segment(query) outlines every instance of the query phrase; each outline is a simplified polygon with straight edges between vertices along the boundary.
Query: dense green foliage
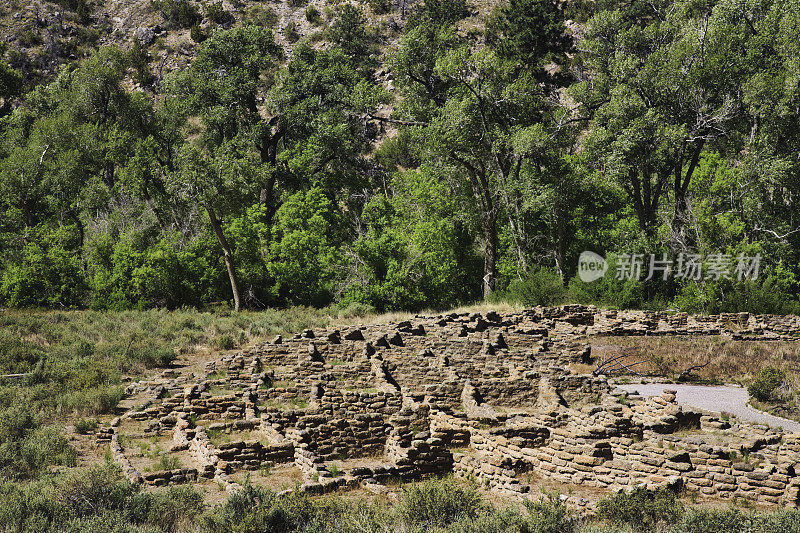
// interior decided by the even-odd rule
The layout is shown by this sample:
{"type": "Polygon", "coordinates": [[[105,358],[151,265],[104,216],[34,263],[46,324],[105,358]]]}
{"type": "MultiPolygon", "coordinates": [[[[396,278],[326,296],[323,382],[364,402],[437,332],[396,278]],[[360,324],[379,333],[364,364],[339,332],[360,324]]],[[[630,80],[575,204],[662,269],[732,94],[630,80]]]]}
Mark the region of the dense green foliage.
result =
{"type": "Polygon", "coordinates": [[[597,516],[605,523],[616,527],[612,529],[603,529],[599,531],[623,531],[649,533],[653,531],[662,531],[674,533],[720,533],[793,532],[800,531],[800,514],[795,510],[760,513],[744,510],[734,506],[724,509],[687,506],[678,499],[675,494],[666,489],[659,489],[652,491],[642,488],[637,488],[631,492],[614,495],[599,502],[597,516]]]}
{"type": "Polygon", "coordinates": [[[124,480],[116,467],[105,465],[71,473],[55,479],[45,479],[29,484],[5,483],[0,487],[0,525],[4,530],[25,531],[44,531],[151,532],[171,532],[183,530],[203,510],[201,495],[191,487],[176,487],[153,493],[142,492],[140,487],[124,480]]]}
{"type": "Polygon", "coordinates": [[[171,487],[148,492],[123,480],[118,470],[108,465],[102,465],[54,479],[45,479],[30,484],[8,483],[0,487],[0,528],[18,531],[81,531],[155,533],[160,532],[198,531],[208,533],[254,533],[258,532],[293,533],[348,533],[401,531],[411,533],[621,533],[662,531],[673,533],[795,533],[800,531],[800,512],[793,510],[773,512],[752,512],[733,507],[726,509],[706,509],[686,506],[670,495],[641,490],[633,494],[622,494],[600,502],[600,520],[579,519],[555,496],[524,500],[522,505],[502,508],[489,503],[473,489],[448,480],[431,480],[402,488],[401,501],[394,505],[336,496],[313,497],[293,493],[280,496],[269,490],[247,483],[223,502],[214,506],[203,505],[200,491],[190,487],[171,487]],[[635,505],[642,505],[643,520],[631,512],[635,505]]]}
{"type": "MultiPolygon", "coordinates": [[[[390,30],[376,23],[362,5],[346,3],[328,13],[309,6],[304,15],[320,31],[295,43],[288,58],[271,33],[274,20],[255,7],[236,17],[219,2],[154,0],[152,6],[171,28],[190,28],[199,51],[188,67],[157,76],[139,39],[127,50],[106,46],[65,66],[51,83],[37,83],[4,48],[0,75],[0,306],[107,309],[200,307],[231,300],[235,309],[293,305],[358,305],[379,310],[445,308],[492,296],[535,305],[575,301],[622,307],[678,308],[694,312],[743,311],[797,313],[800,269],[798,71],[800,9],[796,2],[717,0],[700,4],[686,0],[611,2],[512,0],[498,4],[484,21],[465,0],[424,0],[402,15],[403,24],[390,30]],[[649,254],[675,259],[682,254],[762,256],[759,279],[646,278],[649,254]],[[584,249],[609,257],[612,265],[604,279],[588,284],[577,279],[577,258],[584,249]],[[644,254],[642,280],[614,280],[616,258],[629,253],[644,254]]],[[[302,37],[294,20],[283,32],[291,42],[302,37]]],[[[393,10],[387,3],[366,2],[374,13],[393,10]]]]}
{"type": "Polygon", "coordinates": [[[654,491],[650,491],[643,488],[637,488],[629,493],[620,493],[602,500],[599,504],[597,513],[600,518],[611,522],[617,525],[631,525],[641,531],[655,531],[660,526],[676,522],[686,511],[684,505],[679,501],[674,493],[667,489],[658,489],[654,491]]]}

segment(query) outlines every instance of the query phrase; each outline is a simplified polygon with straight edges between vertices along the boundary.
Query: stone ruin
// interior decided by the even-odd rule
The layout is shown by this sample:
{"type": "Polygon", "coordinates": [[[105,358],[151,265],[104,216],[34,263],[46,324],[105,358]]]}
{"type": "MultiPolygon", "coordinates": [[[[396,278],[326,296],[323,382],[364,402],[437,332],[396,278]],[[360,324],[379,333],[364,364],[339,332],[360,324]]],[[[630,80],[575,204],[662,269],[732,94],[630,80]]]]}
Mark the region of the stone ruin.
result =
{"type": "Polygon", "coordinates": [[[619,312],[574,305],[555,308],[536,308],[501,315],[495,312],[419,316],[402,322],[340,329],[306,330],[289,338],[280,337],[207,363],[203,375],[166,371],[160,378],[132,383],[126,391],[137,403],[97,434],[100,442],[110,442],[112,453],[129,479],[149,485],[213,480],[229,491],[237,489],[236,473],[281,467],[293,471],[295,485],[286,489],[318,493],[359,486],[379,494],[394,482],[417,480],[429,475],[450,473],[506,495],[525,495],[535,479],[614,490],[638,486],[679,486],[712,498],[736,498],[795,507],[800,497],[800,436],[759,425],[733,422],[677,405],[674,392],[646,399],[613,389],[604,375],[593,375],[588,335],[725,335],[737,339],[796,339],[800,329],[800,318],[741,314],[697,316],[651,312],[619,312]],[[164,444],[161,454],[181,457],[181,467],[142,468],[134,443],[146,439],[164,444]]]}

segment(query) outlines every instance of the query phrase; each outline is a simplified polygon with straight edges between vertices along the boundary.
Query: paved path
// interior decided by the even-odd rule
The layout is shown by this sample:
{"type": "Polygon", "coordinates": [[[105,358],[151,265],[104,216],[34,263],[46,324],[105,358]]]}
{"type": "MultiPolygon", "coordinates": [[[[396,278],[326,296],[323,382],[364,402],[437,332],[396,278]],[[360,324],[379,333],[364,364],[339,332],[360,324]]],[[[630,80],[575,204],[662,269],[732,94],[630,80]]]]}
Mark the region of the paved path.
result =
{"type": "Polygon", "coordinates": [[[710,386],[679,384],[626,384],[617,386],[618,388],[629,392],[637,392],[641,395],[647,397],[661,395],[664,390],[673,390],[677,391],[676,401],[680,404],[716,413],[726,412],[737,417],[741,420],[763,424],[773,427],[782,427],[788,432],[800,432],[800,422],[794,421],[771,415],[755,409],[748,404],[749,396],[745,388],[733,386],[710,386]]]}

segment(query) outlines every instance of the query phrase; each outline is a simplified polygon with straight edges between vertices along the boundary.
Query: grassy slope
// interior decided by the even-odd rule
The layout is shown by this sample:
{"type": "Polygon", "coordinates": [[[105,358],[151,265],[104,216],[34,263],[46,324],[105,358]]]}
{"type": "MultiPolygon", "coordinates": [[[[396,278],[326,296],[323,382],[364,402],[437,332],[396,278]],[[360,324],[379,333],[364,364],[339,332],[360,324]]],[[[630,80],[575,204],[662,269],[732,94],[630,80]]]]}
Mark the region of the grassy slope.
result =
{"type": "Polygon", "coordinates": [[[151,369],[168,367],[179,356],[187,357],[236,348],[274,335],[326,324],[331,319],[322,311],[303,308],[234,313],[225,312],[213,313],[190,310],[167,311],[161,310],[110,312],[88,311],[5,311],[0,314],[0,374],[26,373],[25,377],[18,379],[5,378],[0,386],[0,408],[25,398],[28,404],[49,418],[108,413],[113,408],[125,377],[141,375],[151,369]]]}

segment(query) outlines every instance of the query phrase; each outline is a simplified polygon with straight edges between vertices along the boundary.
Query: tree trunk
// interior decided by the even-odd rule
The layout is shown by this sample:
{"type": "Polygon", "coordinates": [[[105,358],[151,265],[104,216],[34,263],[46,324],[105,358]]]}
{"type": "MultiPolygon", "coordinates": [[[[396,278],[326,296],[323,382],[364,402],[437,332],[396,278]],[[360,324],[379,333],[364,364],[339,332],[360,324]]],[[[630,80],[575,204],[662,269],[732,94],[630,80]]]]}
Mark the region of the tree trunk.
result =
{"type": "Polygon", "coordinates": [[[147,180],[142,186],[142,195],[145,201],[148,206],[153,212],[162,231],[162,232],[166,232],[166,225],[155,203],[149,193],[147,180]]]}
{"type": "Polygon", "coordinates": [[[522,279],[523,275],[527,276],[529,270],[522,243],[524,239],[519,236],[522,232],[519,226],[516,222],[510,210],[512,207],[507,205],[508,213],[508,219],[510,228],[517,257],[518,269],[518,277],[522,279]]]}
{"type": "Polygon", "coordinates": [[[78,230],[79,238],[79,246],[82,250],[84,243],[85,232],[84,225],[78,215],[74,209],[70,209],[67,214],[74,222],[78,230]]]}
{"type": "Polygon", "coordinates": [[[207,205],[207,211],[214,231],[223,250],[224,259],[229,276],[234,300],[235,310],[241,311],[240,293],[236,273],[233,254],[229,244],[223,232],[220,221],[217,217],[213,208],[207,205]]]}
{"type": "Polygon", "coordinates": [[[565,230],[565,213],[562,205],[556,207],[556,265],[558,273],[563,281],[565,278],[566,267],[565,248],[566,233],[565,230]]]}
{"type": "Polygon", "coordinates": [[[684,158],[682,155],[676,165],[674,180],[674,191],[675,201],[673,221],[673,228],[678,233],[682,232],[688,207],[687,196],[690,183],[694,172],[697,167],[701,153],[705,143],[705,139],[702,139],[694,145],[688,167],[684,175],[683,166],[684,158]]]}
{"type": "MultiPolygon", "coordinates": [[[[502,179],[500,188],[506,212],[515,251],[517,258],[518,270],[517,275],[519,279],[523,279],[523,277],[528,275],[529,269],[526,257],[524,251],[524,243],[527,242],[524,226],[524,220],[520,213],[519,204],[519,194],[515,191],[509,192],[509,177],[507,177],[507,167],[501,166],[502,179]]],[[[519,176],[523,160],[519,158],[513,168],[512,178],[514,183],[519,183],[519,176]]],[[[499,165],[501,160],[497,159],[499,165]]]]}
{"type": "Polygon", "coordinates": [[[482,286],[482,291],[484,299],[494,292],[497,275],[496,268],[498,242],[496,225],[497,219],[497,209],[485,170],[480,164],[474,165],[465,159],[458,157],[455,153],[451,153],[451,157],[464,167],[467,171],[474,196],[480,208],[485,245],[484,262],[484,274],[482,286]]]}
{"type": "Polygon", "coordinates": [[[483,296],[485,300],[494,292],[497,274],[496,270],[497,250],[498,241],[496,225],[497,213],[492,207],[488,212],[483,212],[483,227],[485,243],[484,266],[483,289],[483,296]]]}
{"type": "Polygon", "coordinates": [[[656,228],[658,204],[664,191],[664,186],[667,181],[664,174],[656,176],[655,184],[651,180],[651,174],[647,167],[643,168],[640,176],[637,170],[631,169],[629,176],[629,182],[624,187],[631,198],[633,202],[635,211],[638,219],[640,228],[648,238],[654,237],[656,228]]]}

